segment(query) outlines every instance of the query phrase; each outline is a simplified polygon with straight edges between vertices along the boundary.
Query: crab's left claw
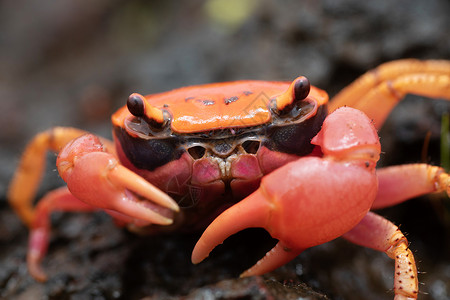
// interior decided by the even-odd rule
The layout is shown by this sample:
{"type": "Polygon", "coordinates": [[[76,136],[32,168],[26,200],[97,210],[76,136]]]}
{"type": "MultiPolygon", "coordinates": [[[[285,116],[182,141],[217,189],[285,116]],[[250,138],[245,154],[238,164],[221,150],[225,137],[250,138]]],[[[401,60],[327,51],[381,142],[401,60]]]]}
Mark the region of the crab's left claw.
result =
{"type": "Polygon", "coordinates": [[[114,155],[108,152],[98,138],[92,135],[84,135],[68,144],[60,153],[57,160],[58,171],[73,195],[85,203],[95,207],[112,211],[114,217],[121,219],[127,223],[134,222],[141,225],[152,224],[168,225],[172,223],[172,212],[180,209],[173,199],[140,176],[121,165],[114,155]]]}
{"type": "Polygon", "coordinates": [[[324,157],[304,157],[283,166],[263,178],[259,189],[249,196],[224,212],[211,223],[195,246],[192,255],[192,263],[198,263],[208,256],[210,251],[232,234],[249,227],[261,227],[266,229],[272,237],[279,240],[278,244],[251,268],[244,272],[241,276],[260,275],[279,267],[295,257],[305,249],[324,243],[340,236],[352,229],[367,213],[377,193],[377,178],[375,172],[375,165],[379,155],[380,148],[378,138],[369,119],[362,113],[349,108],[342,108],[327,117],[318,135],[313,139],[312,143],[319,145],[324,153],[324,157]]]}

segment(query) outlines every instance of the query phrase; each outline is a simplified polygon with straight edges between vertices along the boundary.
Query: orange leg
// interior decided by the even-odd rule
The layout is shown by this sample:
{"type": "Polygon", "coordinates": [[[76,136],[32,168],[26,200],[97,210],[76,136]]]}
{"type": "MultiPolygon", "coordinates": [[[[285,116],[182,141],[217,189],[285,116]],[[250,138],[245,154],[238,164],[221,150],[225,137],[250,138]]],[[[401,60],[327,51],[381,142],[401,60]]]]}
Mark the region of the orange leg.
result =
{"type": "Polygon", "coordinates": [[[394,205],[417,196],[424,195],[429,193],[446,191],[450,197],[450,175],[446,173],[442,168],[425,164],[409,164],[405,165],[394,166],[378,169],[377,173],[379,184],[378,194],[372,206],[372,209],[378,209],[394,205]]]}
{"type": "Polygon", "coordinates": [[[330,102],[330,111],[334,111],[337,108],[346,105],[356,108],[364,112],[374,121],[376,128],[380,128],[389,114],[396,104],[404,98],[406,94],[415,94],[433,98],[444,98],[450,100],[450,61],[438,60],[422,61],[411,59],[390,62],[380,65],[379,67],[366,73],[336,95],[330,102]]]}
{"type": "Polygon", "coordinates": [[[394,290],[395,294],[395,300],[417,299],[418,291],[418,284],[417,271],[413,255],[411,251],[408,247],[408,241],[398,228],[393,224],[379,215],[369,212],[360,223],[347,233],[343,235],[344,238],[356,244],[386,253],[389,257],[395,260],[394,290]]]}
{"type": "Polygon", "coordinates": [[[51,226],[50,221],[50,213],[57,211],[81,211],[88,212],[98,209],[75,198],[66,187],[62,187],[46,194],[39,202],[34,212],[34,218],[30,225],[31,226],[29,240],[29,245],[27,255],[27,263],[30,274],[36,279],[40,281],[45,281],[47,277],[45,273],[40,266],[40,262],[45,255],[47,251],[51,226]]]}
{"type": "MultiPolygon", "coordinates": [[[[68,142],[88,132],[74,128],[64,127],[55,127],[35,136],[33,140],[29,143],[24,152],[20,161],[19,166],[10,184],[8,192],[8,198],[11,205],[15,211],[26,225],[30,226],[33,219],[34,213],[33,201],[43,173],[45,169],[46,155],[47,151],[59,152],[68,142]]],[[[107,145],[109,151],[114,151],[114,147],[111,141],[102,138],[102,142],[107,145]]]]}

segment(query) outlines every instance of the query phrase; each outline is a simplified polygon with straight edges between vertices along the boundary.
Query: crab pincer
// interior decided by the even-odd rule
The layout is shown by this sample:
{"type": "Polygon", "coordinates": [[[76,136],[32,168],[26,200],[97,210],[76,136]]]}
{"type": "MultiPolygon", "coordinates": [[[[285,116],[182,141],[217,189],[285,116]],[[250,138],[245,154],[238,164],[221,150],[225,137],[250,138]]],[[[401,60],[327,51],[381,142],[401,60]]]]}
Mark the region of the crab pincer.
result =
{"type": "Polygon", "coordinates": [[[229,236],[241,230],[252,227],[261,227],[266,229],[272,237],[279,240],[275,247],[251,268],[240,275],[243,276],[260,275],[278,268],[294,258],[306,249],[337,238],[355,227],[367,214],[377,194],[377,177],[375,171],[375,166],[380,154],[380,145],[376,131],[367,117],[359,111],[345,107],[338,110],[328,116],[324,123],[320,132],[312,139],[312,143],[321,147],[323,157],[305,157],[285,165],[263,178],[259,189],[249,196],[224,212],[211,223],[195,246],[192,255],[192,263],[198,263],[208,256],[214,247],[222,242],[229,236]]]}
{"type": "Polygon", "coordinates": [[[27,258],[28,267],[33,277],[40,281],[45,281],[47,277],[40,264],[47,251],[50,233],[50,214],[54,211],[91,211],[99,209],[104,209],[116,219],[125,223],[130,223],[140,226],[151,224],[168,225],[172,223],[173,211],[177,212],[179,208],[172,198],[138,175],[121,165],[112,153],[107,152],[106,146],[102,144],[99,138],[89,133],[74,140],[65,146],[57,158],[57,165],[60,176],[66,181],[67,186],[48,193],[37,205],[31,225],[27,258]]]}
{"type": "Polygon", "coordinates": [[[152,224],[168,225],[172,223],[171,210],[176,212],[180,209],[173,199],[140,176],[121,165],[112,153],[108,153],[97,137],[93,135],[85,135],[69,143],[60,153],[57,160],[58,171],[73,195],[80,200],[95,207],[110,210],[119,213],[125,218],[130,218],[143,221],[152,224]]]}

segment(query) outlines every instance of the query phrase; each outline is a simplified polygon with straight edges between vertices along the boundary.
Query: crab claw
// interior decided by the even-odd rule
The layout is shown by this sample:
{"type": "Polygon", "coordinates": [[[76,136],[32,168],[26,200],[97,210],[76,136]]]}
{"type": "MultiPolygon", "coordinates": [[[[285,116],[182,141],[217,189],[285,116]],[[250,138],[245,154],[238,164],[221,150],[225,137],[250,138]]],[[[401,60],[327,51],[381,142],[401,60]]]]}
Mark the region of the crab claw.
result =
{"type": "Polygon", "coordinates": [[[367,170],[363,166],[330,161],[325,159],[309,157],[290,163],[266,176],[262,181],[259,189],[249,196],[224,212],[211,223],[195,246],[192,255],[192,263],[198,263],[208,256],[214,247],[222,242],[229,236],[241,230],[252,227],[261,227],[267,230],[272,237],[279,240],[278,244],[261,259],[256,265],[244,272],[241,276],[260,275],[275,269],[293,259],[305,249],[327,242],[340,236],[351,229],[362,219],[369,209],[375,197],[377,189],[377,181],[375,173],[367,170]]]}
{"type": "Polygon", "coordinates": [[[279,240],[278,244],[251,268],[240,275],[243,276],[260,275],[275,269],[293,259],[304,250],[339,237],[357,225],[369,210],[377,194],[377,178],[375,172],[375,163],[379,153],[378,139],[369,119],[350,109],[346,108],[329,116],[325,121],[319,136],[315,141],[323,149],[329,147],[336,150],[322,158],[316,157],[304,157],[283,166],[263,178],[259,189],[245,199],[231,207],[216,218],[205,231],[197,243],[192,254],[192,262],[196,264],[206,258],[213,249],[231,235],[241,230],[252,227],[261,227],[267,230],[272,237],[279,240]],[[368,137],[361,143],[349,143],[356,133],[368,132],[368,137]],[[344,121],[344,130],[335,130],[334,119],[344,121]],[[344,142],[337,149],[329,139],[330,135],[344,142]],[[348,122],[354,126],[345,126],[348,122]]]}
{"type": "Polygon", "coordinates": [[[67,145],[60,153],[57,160],[58,171],[73,195],[82,201],[95,207],[115,211],[130,218],[155,224],[168,225],[172,223],[172,211],[178,212],[179,208],[173,199],[140,176],[121,165],[113,155],[108,153],[98,138],[93,135],[84,135],[67,145]]]}
{"type": "MultiPolygon", "coordinates": [[[[231,235],[247,228],[256,227],[260,227],[264,228],[270,232],[270,215],[274,208],[271,202],[267,200],[266,196],[260,188],[244,200],[238,203],[220,215],[205,231],[193,250],[191,261],[195,264],[199,263],[206,258],[213,249],[231,235]]],[[[254,266],[241,274],[241,277],[255,275],[263,274],[272,270],[288,262],[297,256],[303,249],[294,248],[290,248],[280,241],[273,249],[266,254],[265,258],[262,259],[254,266]]]]}

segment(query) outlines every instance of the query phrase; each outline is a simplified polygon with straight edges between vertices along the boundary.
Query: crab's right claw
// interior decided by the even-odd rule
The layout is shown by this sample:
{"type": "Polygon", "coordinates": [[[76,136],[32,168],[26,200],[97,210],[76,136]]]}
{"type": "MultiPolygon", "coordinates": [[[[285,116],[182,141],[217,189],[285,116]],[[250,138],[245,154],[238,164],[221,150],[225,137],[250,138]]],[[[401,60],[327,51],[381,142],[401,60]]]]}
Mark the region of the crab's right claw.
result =
{"type": "Polygon", "coordinates": [[[251,268],[244,272],[241,276],[260,275],[273,270],[293,259],[305,249],[324,243],[338,237],[355,226],[368,211],[377,191],[376,178],[375,173],[367,170],[364,166],[348,164],[310,157],[301,159],[281,167],[264,178],[259,189],[221,214],[211,223],[197,243],[192,254],[192,263],[198,263],[208,256],[209,252],[231,235],[241,230],[252,227],[261,227],[267,230],[272,237],[279,240],[278,244],[251,268]],[[328,176],[327,180],[323,180],[324,174],[340,174],[336,176],[328,176]]]}
{"type": "Polygon", "coordinates": [[[98,138],[89,134],[80,137],[67,145],[59,154],[57,162],[58,171],[66,183],[71,193],[80,200],[95,207],[114,211],[120,214],[114,214],[115,217],[123,215],[124,220],[136,220],[136,222],[166,225],[172,224],[173,212],[179,211],[179,207],[173,199],[140,176],[121,165],[114,156],[106,151],[98,138]]]}
{"type": "Polygon", "coordinates": [[[341,108],[329,116],[324,122],[322,129],[312,142],[321,146],[322,151],[326,152],[324,157],[305,157],[289,163],[265,176],[261,181],[259,189],[221,214],[211,223],[197,243],[192,254],[192,263],[198,263],[208,256],[210,251],[232,234],[249,227],[261,227],[267,230],[272,237],[279,240],[278,244],[250,269],[244,272],[241,276],[260,275],[273,270],[291,260],[305,249],[324,243],[340,236],[354,227],[367,214],[377,193],[377,178],[375,172],[375,166],[379,153],[379,144],[378,137],[369,119],[360,112],[349,108],[341,108]]]}
{"type": "MultiPolygon", "coordinates": [[[[248,197],[230,208],[213,221],[205,231],[195,246],[192,255],[192,262],[196,264],[204,260],[215,247],[220,244],[228,237],[244,229],[254,227],[260,227],[264,228],[270,232],[270,228],[269,224],[270,218],[270,213],[273,209],[271,203],[267,201],[266,196],[259,189],[248,197]]],[[[260,275],[266,273],[279,267],[290,261],[301,253],[302,249],[293,249],[286,246],[280,241],[271,251],[267,252],[266,256],[251,268],[241,274],[241,277],[245,276],[260,275]]]]}

